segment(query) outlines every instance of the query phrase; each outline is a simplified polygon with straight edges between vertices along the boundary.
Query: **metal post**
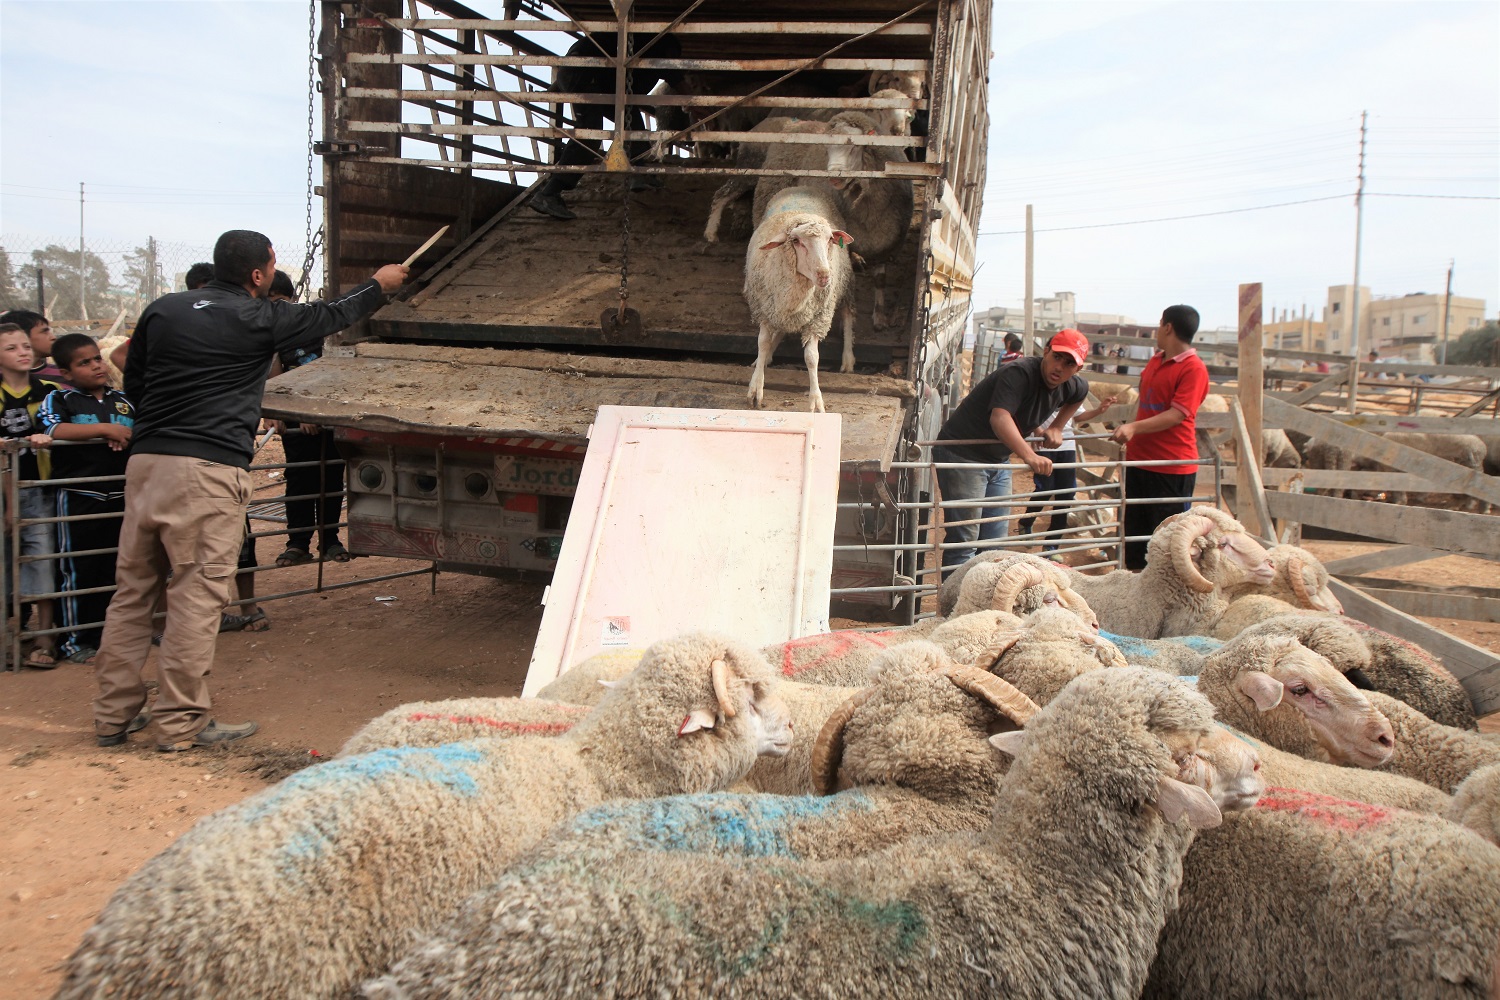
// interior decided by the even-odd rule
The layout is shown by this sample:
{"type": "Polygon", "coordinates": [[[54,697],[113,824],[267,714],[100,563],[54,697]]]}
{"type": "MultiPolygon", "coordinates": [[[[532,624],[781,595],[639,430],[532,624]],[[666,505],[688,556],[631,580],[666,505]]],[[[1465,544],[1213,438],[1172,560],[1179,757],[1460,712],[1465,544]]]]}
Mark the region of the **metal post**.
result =
{"type": "Polygon", "coordinates": [[[1354,273],[1350,317],[1351,357],[1348,386],[1348,412],[1352,414],[1356,411],[1361,352],[1359,321],[1360,317],[1360,284],[1363,202],[1365,178],[1365,156],[1367,132],[1367,112],[1362,112],[1361,117],[1358,180],[1356,199],[1356,235],[1354,259],[1354,273]]]}
{"type": "Polygon", "coordinates": [[[1033,205],[1028,204],[1026,208],[1025,225],[1024,304],[1023,309],[1024,321],[1023,325],[1024,337],[1023,351],[1029,356],[1032,352],[1032,344],[1035,332],[1034,317],[1034,251],[1033,205]]]}
{"type": "Polygon", "coordinates": [[[1122,462],[1116,464],[1117,479],[1120,485],[1119,494],[1119,508],[1117,520],[1117,560],[1119,568],[1125,569],[1126,523],[1127,500],[1125,474],[1125,468],[1122,462]]]}
{"type": "Polygon", "coordinates": [[[1442,355],[1438,360],[1438,364],[1447,364],[1451,294],[1454,261],[1450,259],[1445,289],[1442,326],[1442,355]]]}
{"type": "Polygon", "coordinates": [[[37,281],[37,312],[45,316],[46,311],[45,300],[45,284],[44,269],[39,266],[36,269],[37,281]]]}
{"type": "Polygon", "coordinates": [[[84,221],[84,182],[80,182],[79,220],[80,224],[79,259],[79,273],[80,319],[89,320],[86,303],[86,283],[84,221]]]}
{"type": "Polygon", "coordinates": [[[19,494],[18,484],[20,479],[18,453],[8,449],[4,456],[3,472],[4,502],[9,515],[9,522],[11,605],[9,612],[16,624],[9,638],[11,668],[19,671],[21,664],[21,635],[23,631],[20,571],[21,536],[19,494]]]}

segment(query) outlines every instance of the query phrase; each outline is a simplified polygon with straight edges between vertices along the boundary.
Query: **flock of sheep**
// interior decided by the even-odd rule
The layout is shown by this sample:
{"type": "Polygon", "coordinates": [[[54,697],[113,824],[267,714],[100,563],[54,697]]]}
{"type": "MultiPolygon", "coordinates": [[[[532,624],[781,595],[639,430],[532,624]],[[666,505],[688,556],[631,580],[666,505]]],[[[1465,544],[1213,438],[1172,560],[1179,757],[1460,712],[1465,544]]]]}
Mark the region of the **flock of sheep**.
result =
{"type": "Polygon", "coordinates": [[[693,634],[592,658],[561,675],[538,699],[472,699],[404,705],[370,722],[338,755],[201,821],[119,888],[68,962],[59,997],[798,997],[850,995],[1060,997],[1487,997],[1500,990],[1500,741],[1477,733],[1472,706],[1456,680],[1421,650],[1341,616],[1316,558],[1292,546],[1264,550],[1227,514],[1202,506],[1166,521],[1152,538],[1144,572],[1085,576],[1023,553],[978,557],[946,582],[940,617],[888,632],[837,632],[754,649],[718,635],[693,634]]]}
{"type": "MultiPolygon", "coordinates": [[[[897,177],[846,178],[844,172],[882,171],[889,162],[906,160],[905,148],[867,145],[744,143],[736,152],[736,167],[788,170],[788,176],[762,176],[756,182],[734,177],[715,191],[704,239],[717,242],[725,208],[753,189],[752,231],[747,248],[743,293],[758,331],[758,350],[747,394],[753,406],[763,404],[764,371],[781,339],[790,334],[800,339],[809,376],[809,409],[817,413],[825,410],[818,383],[819,346],[839,316],[844,336],[841,372],[853,371],[854,313],[853,254],[873,268],[882,265],[898,250],[910,229],[914,200],[911,181],[897,177]],[[796,176],[798,170],[833,172],[834,176],[796,176]]],[[[763,134],[817,134],[831,136],[910,135],[913,115],[905,108],[840,112],[820,121],[818,113],[767,117],[751,130],[763,134]]],[[[873,74],[868,87],[873,97],[887,99],[922,98],[925,82],[920,74],[885,72],[873,74]]],[[[877,286],[876,322],[883,309],[877,286]]]]}

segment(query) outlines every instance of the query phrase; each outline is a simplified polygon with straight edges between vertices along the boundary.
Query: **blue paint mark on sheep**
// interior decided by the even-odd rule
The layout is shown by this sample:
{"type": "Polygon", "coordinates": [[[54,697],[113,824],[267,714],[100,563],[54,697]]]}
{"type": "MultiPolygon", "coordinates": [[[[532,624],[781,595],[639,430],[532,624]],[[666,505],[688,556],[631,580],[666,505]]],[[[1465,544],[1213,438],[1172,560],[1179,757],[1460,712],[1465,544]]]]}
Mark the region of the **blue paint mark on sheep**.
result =
{"type": "Polygon", "coordinates": [[[1153,648],[1143,640],[1133,637],[1118,635],[1101,630],[1099,635],[1116,645],[1127,658],[1149,659],[1157,655],[1157,650],[1153,648]]]}
{"type": "Polygon", "coordinates": [[[1216,651],[1224,645],[1223,641],[1207,636],[1182,636],[1173,638],[1172,641],[1183,644],[1193,651],[1208,654],[1216,651]]]}
{"type": "Polygon", "coordinates": [[[864,793],[853,791],[826,798],[807,796],[743,796],[708,793],[639,802],[613,803],[590,810],[573,819],[572,829],[579,834],[609,826],[624,838],[624,848],[670,851],[712,851],[719,854],[752,857],[797,857],[796,852],[787,838],[791,824],[804,820],[823,820],[843,814],[869,812],[875,805],[864,793]]]}

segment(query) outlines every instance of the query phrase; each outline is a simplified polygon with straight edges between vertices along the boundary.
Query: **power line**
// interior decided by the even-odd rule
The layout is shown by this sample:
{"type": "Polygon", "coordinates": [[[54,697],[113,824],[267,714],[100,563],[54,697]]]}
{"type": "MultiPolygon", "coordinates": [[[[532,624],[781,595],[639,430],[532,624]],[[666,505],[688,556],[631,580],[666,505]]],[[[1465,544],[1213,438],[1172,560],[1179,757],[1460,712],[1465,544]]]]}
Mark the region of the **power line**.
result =
{"type": "Polygon", "coordinates": [[[1423,194],[1405,193],[1383,193],[1367,192],[1366,196],[1371,197],[1417,198],[1430,199],[1471,200],[1483,200],[1500,201],[1500,196],[1472,195],[1423,194]]]}
{"type": "MultiPolygon", "coordinates": [[[[1334,195],[1258,206],[1202,213],[1109,223],[1037,229],[1033,232],[1055,232],[1118,227],[1172,221],[1178,221],[1248,212],[1320,202],[1346,199],[1348,194],[1334,195]]],[[[1017,235],[1024,233],[1024,229],[1014,231],[1003,231],[981,232],[979,236],[1017,235]]]]}

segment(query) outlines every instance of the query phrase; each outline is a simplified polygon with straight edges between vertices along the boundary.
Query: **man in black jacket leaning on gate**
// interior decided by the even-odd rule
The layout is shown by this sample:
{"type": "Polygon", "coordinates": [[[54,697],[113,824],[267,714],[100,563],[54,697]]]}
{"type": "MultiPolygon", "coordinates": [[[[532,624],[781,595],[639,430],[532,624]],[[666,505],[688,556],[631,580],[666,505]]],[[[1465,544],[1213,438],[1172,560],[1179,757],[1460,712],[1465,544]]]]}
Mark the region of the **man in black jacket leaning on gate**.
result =
{"type": "Polygon", "coordinates": [[[237,564],[252,481],[248,469],[272,354],[317,342],[374,311],[407,277],[404,265],[385,265],[369,280],[333,303],[270,302],[264,297],[275,273],[275,254],[268,237],[251,231],[228,231],[219,238],[214,249],[214,280],[198,290],[169,294],[153,302],[139,318],[129,349],[124,389],[137,411],[131,453],[126,472],[126,504],[116,568],[116,586],[95,664],[98,693],[93,707],[98,745],[115,746],[150,722],[141,675],[150,646],[153,613],[165,588],[169,608],[158,661],[159,689],[155,710],[159,751],[178,751],[244,737],[256,731],[255,723],[228,725],[213,721],[205,676],[211,666],[220,617],[237,564]]]}

